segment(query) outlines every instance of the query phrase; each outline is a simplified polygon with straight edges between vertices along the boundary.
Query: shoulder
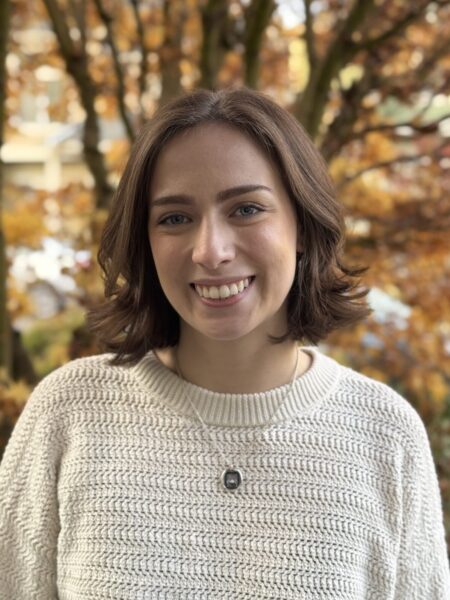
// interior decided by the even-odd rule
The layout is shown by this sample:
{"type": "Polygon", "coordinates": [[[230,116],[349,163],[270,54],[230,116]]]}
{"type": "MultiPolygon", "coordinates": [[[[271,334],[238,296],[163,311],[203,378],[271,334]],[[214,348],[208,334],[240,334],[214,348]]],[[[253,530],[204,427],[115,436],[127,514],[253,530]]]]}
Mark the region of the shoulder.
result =
{"type": "Polygon", "coordinates": [[[111,352],[73,360],[54,370],[42,379],[33,390],[25,406],[27,411],[41,414],[56,413],[60,414],[66,409],[74,409],[78,407],[111,402],[113,398],[125,390],[129,390],[133,387],[129,368],[122,366],[114,366],[109,363],[114,356],[111,352]]]}
{"type": "Polygon", "coordinates": [[[112,381],[116,382],[127,379],[128,367],[116,366],[111,365],[110,362],[115,355],[107,353],[76,359],[68,362],[50,373],[40,381],[36,389],[43,390],[54,389],[68,384],[78,386],[85,386],[97,383],[108,383],[112,381]]]}
{"type": "Polygon", "coordinates": [[[349,412],[357,419],[368,421],[382,433],[391,435],[404,446],[428,444],[426,429],[421,417],[415,407],[397,391],[385,383],[358,372],[348,367],[341,366],[340,384],[335,392],[341,401],[339,405],[344,406],[343,410],[349,412]]]}

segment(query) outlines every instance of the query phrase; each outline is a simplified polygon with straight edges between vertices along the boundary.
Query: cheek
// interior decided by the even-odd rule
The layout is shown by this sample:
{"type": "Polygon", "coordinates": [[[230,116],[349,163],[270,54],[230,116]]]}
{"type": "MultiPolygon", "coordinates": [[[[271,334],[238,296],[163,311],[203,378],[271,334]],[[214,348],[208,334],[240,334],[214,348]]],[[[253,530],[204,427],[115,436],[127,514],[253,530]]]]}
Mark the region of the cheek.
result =
{"type": "Polygon", "coordinates": [[[268,285],[271,290],[283,295],[287,294],[293,283],[296,269],[296,232],[293,228],[279,227],[276,228],[268,227],[261,230],[260,234],[253,244],[254,251],[260,258],[261,273],[266,280],[263,285],[268,285]]]}
{"type": "Polygon", "coordinates": [[[280,224],[279,226],[263,226],[258,229],[257,235],[252,236],[251,243],[252,252],[260,255],[264,261],[275,266],[283,265],[286,270],[291,257],[295,262],[296,248],[296,228],[291,224],[288,226],[280,224]]]}
{"type": "Polygon", "coordinates": [[[154,237],[150,242],[150,246],[157,273],[160,279],[161,280],[168,279],[174,273],[179,262],[179,254],[174,247],[173,244],[167,243],[154,237]]]}

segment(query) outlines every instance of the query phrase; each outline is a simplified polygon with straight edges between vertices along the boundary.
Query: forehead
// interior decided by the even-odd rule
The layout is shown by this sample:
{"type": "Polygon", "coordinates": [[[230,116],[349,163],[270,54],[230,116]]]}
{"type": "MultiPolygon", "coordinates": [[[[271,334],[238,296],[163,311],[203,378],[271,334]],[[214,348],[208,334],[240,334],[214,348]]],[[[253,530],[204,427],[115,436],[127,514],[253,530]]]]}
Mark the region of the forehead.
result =
{"type": "Polygon", "coordinates": [[[165,191],[167,187],[187,184],[214,185],[257,183],[277,187],[281,185],[279,174],[275,165],[256,141],[236,127],[222,123],[205,123],[176,134],[162,149],[154,166],[151,184],[151,195],[165,191]]]}

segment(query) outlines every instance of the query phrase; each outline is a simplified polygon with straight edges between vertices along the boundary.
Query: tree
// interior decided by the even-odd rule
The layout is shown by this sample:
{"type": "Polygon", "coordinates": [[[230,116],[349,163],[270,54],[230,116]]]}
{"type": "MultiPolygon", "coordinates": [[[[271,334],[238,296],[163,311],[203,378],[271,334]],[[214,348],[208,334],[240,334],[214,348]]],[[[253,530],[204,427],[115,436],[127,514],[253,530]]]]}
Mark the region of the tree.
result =
{"type": "Polygon", "coordinates": [[[88,70],[88,57],[85,45],[83,10],[85,6],[85,2],[76,5],[74,15],[80,28],[81,35],[81,43],[75,43],[70,34],[70,30],[67,24],[65,12],[60,9],[56,0],[43,0],[50,18],[58,41],[61,54],[65,62],[68,73],[72,76],[77,85],[82,105],[86,113],[86,118],[83,131],[83,139],[85,159],[94,178],[96,191],[97,208],[106,208],[109,204],[112,189],[107,179],[107,172],[102,155],[99,149],[100,135],[95,103],[97,88],[88,70]]]}
{"type": "MultiPolygon", "coordinates": [[[[329,165],[349,223],[346,250],[350,263],[371,265],[363,283],[396,301],[407,318],[390,313],[329,337],[330,352],[362,372],[388,382],[406,396],[419,410],[437,440],[447,435],[436,420],[450,417],[450,327],[448,237],[450,202],[448,168],[450,163],[448,87],[450,63],[450,0],[327,0],[298,2],[289,22],[283,16],[292,3],[269,0],[168,0],[158,3],[111,0],[41,0],[45,4],[13,0],[14,28],[24,30],[38,18],[40,28],[48,26],[49,17],[56,35],[45,56],[22,58],[22,67],[11,78],[11,90],[20,90],[27,75],[40,64],[63,65],[69,75],[65,94],[49,108],[62,121],[68,117],[68,96],[77,97],[85,112],[85,157],[96,182],[96,207],[107,207],[113,180],[119,177],[130,142],[141,124],[151,118],[156,108],[181,92],[198,87],[216,89],[239,83],[260,89],[291,110],[313,138],[329,165]],[[102,121],[123,123],[124,139],[113,143],[108,151],[99,151],[99,125],[102,121]]],[[[89,192],[72,187],[53,194],[67,220],[89,204],[89,192]]],[[[83,272],[78,278],[86,292],[86,300],[95,301],[96,272],[83,272]]],[[[443,483],[450,475],[440,441],[434,441],[443,483]]],[[[102,219],[96,210],[93,217],[98,232],[102,219]]],[[[20,55],[15,37],[11,48],[20,55]]],[[[85,243],[72,232],[76,244],[85,243]]],[[[450,492],[447,511],[450,519],[450,492]]]]}
{"type": "MultiPolygon", "coordinates": [[[[3,227],[3,212],[2,208],[3,204],[2,198],[3,188],[3,163],[0,157],[0,378],[3,378],[11,373],[12,363],[12,346],[10,330],[10,325],[6,303],[6,290],[7,268],[5,244],[5,239],[3,227]]],[[[0,151],[3,145],[5,114],[6,70],[7,41],[8,37],[10,13],[10,6],[9,2],[1,2],[0,5],[0,151]]]]}

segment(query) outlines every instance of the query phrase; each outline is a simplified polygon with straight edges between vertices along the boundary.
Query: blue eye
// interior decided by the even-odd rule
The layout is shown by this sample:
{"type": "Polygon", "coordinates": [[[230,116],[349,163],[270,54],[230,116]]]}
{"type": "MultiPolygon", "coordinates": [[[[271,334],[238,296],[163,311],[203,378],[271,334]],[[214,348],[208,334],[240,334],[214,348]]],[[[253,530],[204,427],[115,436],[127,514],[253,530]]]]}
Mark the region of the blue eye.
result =
{"type": "Polygon", "coordinates": [[[185,219],[186,217],[180,214],[176,214],[169,215],[164,218],[157,223],[161,225],[165,225],[174,226],[184,224],[184,222],[181,222],[179,219],[185,219]],[[176,221],[177,218],[178,220],[176,221]]]}
{"type": "Polygon", "coordinates": [[[246,204],[239,207],[238,207],[237,211],[241,211],[243,210],[246,212],[242,212],[240,216],[248,217],[253,216],[261,212],[260,208],[254,205],[250,204],[246,204]],[[255,212],[249,212],[248,209],[249,209],[255,212]]]}
{"type": "MultiPolygon", "coordinates": [[[[164,217],[159,222],[158,220],[158,225],[173,227],[183,225],[187,223],[189,218],[179,213],[174,213],[164,217]]],[[[262,209],[255,205],[251,204],[244,204],[238,207],[237,207],[233,214],[241,213],[237,215],[245,218],[254,216],[262,211],[262,209]]]]}

